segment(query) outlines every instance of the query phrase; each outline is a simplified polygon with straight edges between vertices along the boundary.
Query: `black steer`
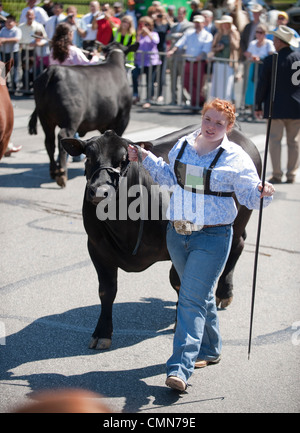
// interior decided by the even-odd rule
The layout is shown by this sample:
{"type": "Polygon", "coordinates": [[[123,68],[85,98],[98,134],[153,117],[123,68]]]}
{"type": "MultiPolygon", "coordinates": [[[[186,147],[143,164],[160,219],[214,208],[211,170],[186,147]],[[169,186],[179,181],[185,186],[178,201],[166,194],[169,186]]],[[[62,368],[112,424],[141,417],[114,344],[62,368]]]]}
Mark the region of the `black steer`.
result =
{"type": "MultiPolygon", "coordinates": [[[[101,305],[101,313],[90,344],[90,348],[105,349],[110,347],[113,329],[112,320],[112,307],[117,291],[117,271],[119,267],[128,272],[140,272],[157,261],[170,260],[166,245],[166,228],[167,222],[162,216],[169,199],[168,192],[159,197],[161,192],[143,166],[138,163],[129,163],[127,155],[129,140],[120,137],[112,131],[107,131],[101,136],[92,138],[86,141],[68,138],[62,140],[62,144],[71,155],[86,154],[86,173],[87,183],[83,203],[83,219],[88,238],[88,248],[90,256],[98,274],[101,305]],[[141,226],[141,220],[124,217],[124,206],[126,206],[126,212],[133,208],[143,214],[143,228],[140,244],[137,244],[141,226]],[[133,187],[137,186],[135,195],[126,193],[133,187]],[[151,209],[159,207],[159,211],[154,218],[151,209]],[[143,200],[137,198],[139,190],[143,195],[143,200]],[[113,217],[105,220],[105,212],[113,217]],[[132,254],[137,247],[137,255],[132,254]],[[133,202],[139,200],[140,206],[133,202]]],[[[232,278],[235,265],[243,249],[246,226],[252,211],[238,204],[238,214],[234,223],[234,233],[231,251],[225,269],[219,280],[216,293],[217,303],[224,307],[230,304],[232,297],[232,278]]],[[[135,144],[151,149],[154,154],[162,157],[167,161],[168,152],[180,137],[197,129],[200,125],[192,125],[181,130],[162,137],[152,142],[140,142],[135,144]]],[[[234,128],[229,139],[238,143],[252,158],[260,175],[261,169],[261,159],[255,145],[238,130],[234,128]]],[[[173,265],[170,272],[170,282],[175,289],[179,290],[180,283],[173,265]]]]}
{"type": "Polygon", "coordinates": [[[132,92],[128,82],[125,62],[127,53],[138,50],[138,43],[127,47],[114,42],[102,49],[107,55],[106,61],[100,64],[80,66],[51,66],[42,73],[34,82],[34,94],[36,107],[29,120],[29,134],[37,134],[37,117],[39,117],[45,136],[45,144],[50,161],[50,176],[62,187],[66,186],[67,178],[66,160],[67,156],[65,151],[60,144],[61,138],[73,136],[77,131],[82,138],[89,131],[98,130],[102,133],[109,128],[122,135],[128,124],[132,102],[132,92]],[[60,129],[58,140],[59,156],[56,162],[54,157],[55,149],[55,129],[57,125],[60,129]]]}

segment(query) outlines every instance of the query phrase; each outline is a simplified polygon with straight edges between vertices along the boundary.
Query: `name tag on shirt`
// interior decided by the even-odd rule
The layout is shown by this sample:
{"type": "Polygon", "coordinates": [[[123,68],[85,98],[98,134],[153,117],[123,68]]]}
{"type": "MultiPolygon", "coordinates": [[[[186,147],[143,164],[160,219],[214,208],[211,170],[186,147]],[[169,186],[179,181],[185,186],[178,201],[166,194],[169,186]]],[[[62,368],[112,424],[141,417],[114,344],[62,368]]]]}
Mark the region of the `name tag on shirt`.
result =
{"type": "Polygon", "coordinates": [[[182,163],[179,161],[176,168],[177,173],[176,174],[179,185],[183,188],[188,191],[200,193],[204,193],[205,179],[207,171],[206,167],[201,167],[193,165],[187,164],[182,163]]]}

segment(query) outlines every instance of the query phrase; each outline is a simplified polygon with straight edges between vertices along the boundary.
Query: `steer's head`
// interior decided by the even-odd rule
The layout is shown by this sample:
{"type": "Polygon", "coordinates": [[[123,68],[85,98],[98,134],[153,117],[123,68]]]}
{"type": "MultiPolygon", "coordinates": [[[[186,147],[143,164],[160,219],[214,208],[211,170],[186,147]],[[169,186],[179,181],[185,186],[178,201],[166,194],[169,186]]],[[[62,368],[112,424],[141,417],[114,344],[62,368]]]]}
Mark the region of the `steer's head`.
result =
{"type": "Polygon", "coordinates": [[[109,130],[99,137],[94,137],[87,140],[83,140],[72,138],[65,138],[61,140],[63,146],[68,153],[73,156],[77,156],[83,153],[86,155],[85,172],[87,182],[86,199],[96,205],[102,200],[107,197],[110,188],[118,189],[120,175],[125,171],[129,163],[127,155],[127,148],[130,141],[120,137],[113,131],[109,130]]]}
{"type": "Polygon", "coordinates": [[[106,56],[104,57],[109,57],[110,54],[115,51],[121,51],[123,52],[125,56],[131,52],[135,52],[137,51],[139,47],[139,43],[137,42],[127,46],[115,41],[114,41],[106,45],[102,45],[101,50],[101,52],[106,56]]]}

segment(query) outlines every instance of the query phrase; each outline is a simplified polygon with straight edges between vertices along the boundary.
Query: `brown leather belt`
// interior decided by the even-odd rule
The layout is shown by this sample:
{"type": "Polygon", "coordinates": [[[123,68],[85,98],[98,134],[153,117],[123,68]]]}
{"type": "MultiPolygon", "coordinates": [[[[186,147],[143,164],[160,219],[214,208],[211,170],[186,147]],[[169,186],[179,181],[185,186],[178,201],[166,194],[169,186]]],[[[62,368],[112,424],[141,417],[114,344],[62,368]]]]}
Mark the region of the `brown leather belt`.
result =
{"type": "Polygon", "coordinates": [[[188,221],[182,220],[178,220],[174,221],[170,221],[171,224],[175,229],[178,234],[189,235],[193,233],[191,232],[198,231],[199,231],[206,228],[218,227],[219,226],[224,226],[224,224],[210,225],[200,225],[194,224],[188,221]]]}

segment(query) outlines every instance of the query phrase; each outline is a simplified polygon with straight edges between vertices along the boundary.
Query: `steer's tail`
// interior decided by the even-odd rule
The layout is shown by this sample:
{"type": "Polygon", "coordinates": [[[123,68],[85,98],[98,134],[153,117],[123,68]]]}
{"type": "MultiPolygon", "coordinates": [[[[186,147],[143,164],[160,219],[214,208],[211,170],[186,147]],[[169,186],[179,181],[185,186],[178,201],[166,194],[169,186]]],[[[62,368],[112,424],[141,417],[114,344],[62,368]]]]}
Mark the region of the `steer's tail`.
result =
{"type": "Polygon", "coordinates": [[[28,131],[30,135],[37,135],[37,112],[36,107],[35,109],[31,115],[30,118],[28,125],[28,131]]]}

